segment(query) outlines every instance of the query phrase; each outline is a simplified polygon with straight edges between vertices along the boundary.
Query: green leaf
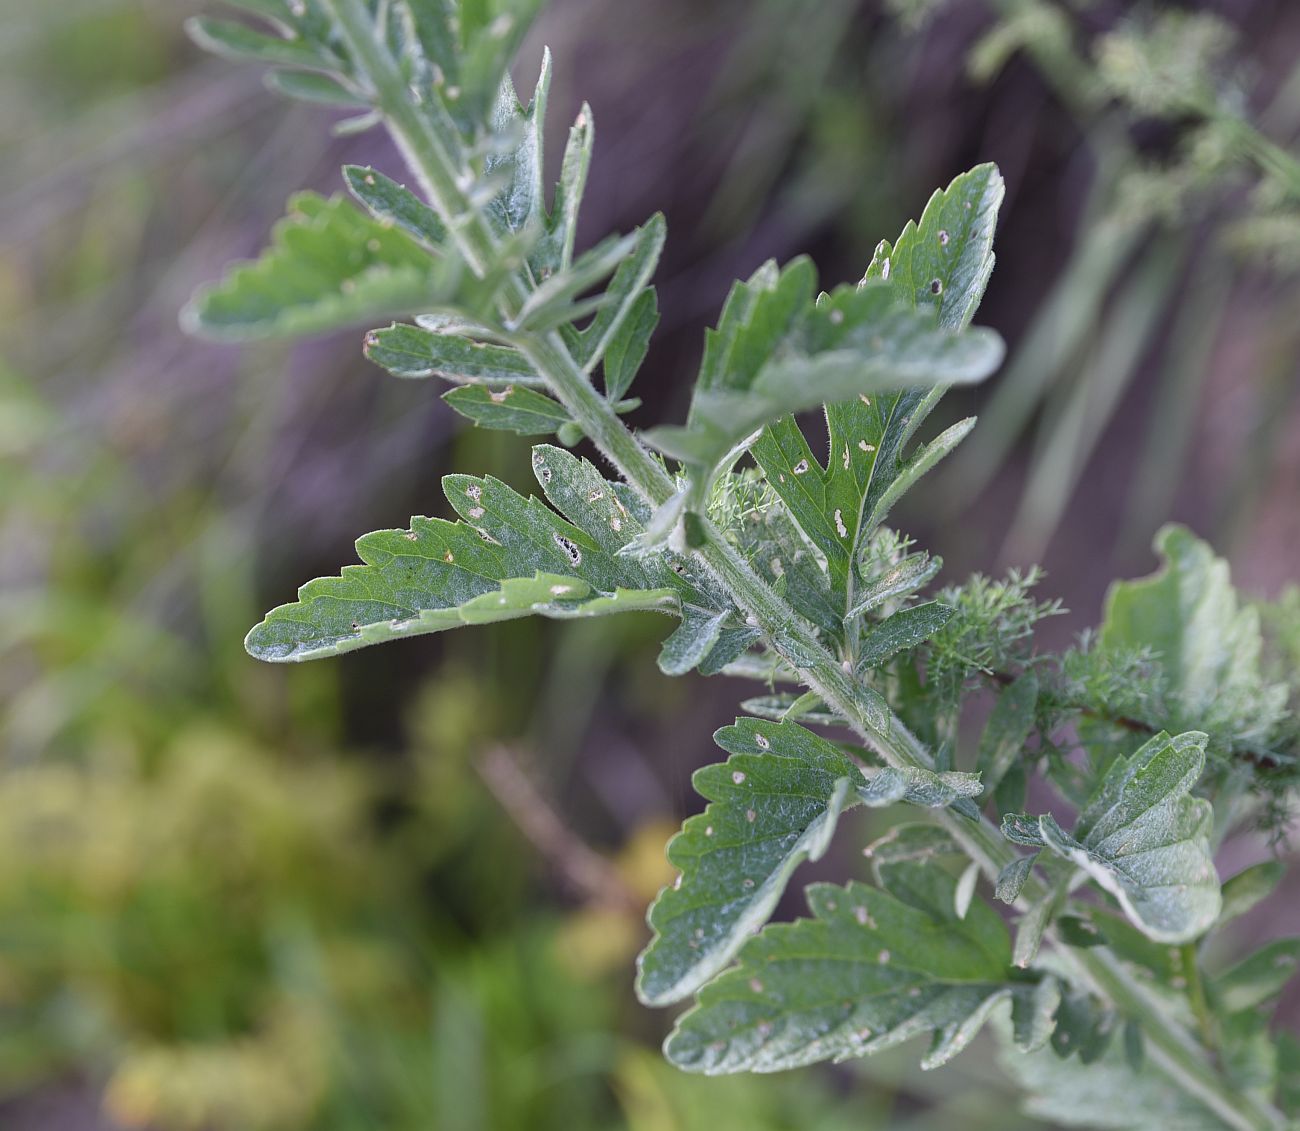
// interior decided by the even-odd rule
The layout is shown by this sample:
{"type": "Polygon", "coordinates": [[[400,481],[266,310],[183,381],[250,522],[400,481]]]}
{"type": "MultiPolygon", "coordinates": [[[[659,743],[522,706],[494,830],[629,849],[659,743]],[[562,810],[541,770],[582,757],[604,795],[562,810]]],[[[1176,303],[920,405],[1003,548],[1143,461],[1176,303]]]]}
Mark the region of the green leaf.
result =
{"type": "Polygon", "coordinates": [[[692,780],[697,791],[711,802],[703,814],[690,818],[668,847],[669,861],[681,870],[680,879],[660,893],[647,918],[657,935],[639,959],[638,994],[648,1004],[662,1005],[687,997],[729,964],[748,936],[769,918],[796,867],[805,860],[818,860],[828,845],[840,812],[860,804],[876,807],[901,802],[938,808],[978,793],[979,783],[969,775],[881,769],[867,776],[842,749],[794,723],[743,718],[714,735],[719,746],[731,755],[726,763],[701,769],[692,780]]]}
{"type": "Polygon", "coordinates": [[[1223,904],[1218,923],[1222,925],[1246,913],[1265,899],[1274,891],[1286,872],[1285,864],[1276,860],[1268,860],[1247,868],[1224,882],[1222,889],[1223,904]]]}
{"type": "Polygon", "coordinates": [[[422,378],[434,376],[459,384],[496,384],[541,386],[543,382],[523,355],[511,347],[482,342],[454,333],[439,332],[421,327],[399,323],[367,334],[365,345],[366,357],[395,376],[403,378],[422,378]]]}
{"type": "Polygon", "coordinates": [[[562,163],[560,179],[556,190],[550,222],[552,240],[558,251],[558,266],[566,270],[572,262],[577,226],[578,215],[584,193],[590,165],[594,140],[594,117],[590,106],[584,102],[570,131],[562,163]]]}
{"type": "Polygon", "coordinates": [[[1093,995],[1085,991],[1066,990],[1062,995],[1056,1018],[1056,1026],[1052,1034],[1052,1046],[1057,1055],[1063,1059],[1077,1054],[1081,1064],[1090,1065],[1100,1059],[1106,1052],[1112,1040],[1116,1018],[1115,1013],[1093,995]]]}
{"type": "Polygon", "coordinates": [[[1228,564],[1182,526],[1169,525],[1156,534],[1155,546],[1164,561],[1160,570],[1146,578],[1114,584],[1108,594],[1099,643],[1102,649],[1148,648],[1155,652],[1169,684],[1168,718],[1153,721],[1169,729],[1200,729],[1234,744],[1266,743],[1285,714],[1287,688],[1267,682],[1259,665],[1262,643],[1257,609],[1241,604],[1231,583],[1228,564]]]}
{"type": "MultiPolygon", "coordinates": [[[[914,454],[908,451],[909,442],[943,394],[944,373],[936,368],[930,380],[905,389],[906,381],[875,391],[865,388],[826,407],[830,449],[824,464],[815,457],[792,419],[771,425],[753,447],[753,455],[805,534],[825,556],[834,585],[847,591],[850,616],[857,615],[858,593],[871,579],[850,577],[850,563],[856,563],[897,499],[967,434],[973,422],[963,420],[914,454]]],[[[937,319],[938,330],[958,332],[968,325],[993,265],[992,234],[1004,187],[995,167],[985,164],[955,179],[946,190],[934,194],[919,225],[910,223],[894,245],[882,244],[864,282],[870,288],[881,288],[918,317],[937,319]],[[939,295],[932,293],[933,281],[939,281],[939,295]]],[[[848,320],[848,312],[835,306],[847,299],[838,292],[824,301],[828,316],[848,320]]]]}
{"type": "Polygon", "coordinates": [[[908,556],[892,568],[873,580],[860,594],[857,602],[846,614],[845,619],[860,617],[891,601],[911,594],[920,589],[936,576],[942,566],[942,559],[922,553],[908,556]]]}
{"type": "MultiPolygon", "coordinates": [[[[1209,849],[1208,834],[1213,815],[1209,802],[1190,796],[1204,769],[1206,736],[1194,731],[1173,738],[1161,732],[1130,757],[1117,760],[1079,817],[1073,836],[1066,834],[1049,814],[1037,819],[1037,834],[1049,849],[1079,867],[1117,899],[1128,918],[1151,939],[1166,944],[1181,944],[1195,939],[1213,925],[1221,908],[1220,886],[1209,849]]],[[[1017,835],[1012,821],[1009,838],[1032,844],[1032,827],[1017,835]]]]}
{"type": "Polygon", "coordinates": [[[952,607],[936,602],[928,602],[898,611],[882,621],[872,625],[862,640],[857,670],[861,672],[880,666],[896,654],[915,647],[926,640],[946,624],[955,611],[952,607]]]}
{"type": "Polygon", "coordinates": [[[709,335],[687,425],[654,429],[647,437],[658,449],[692,467],[703,491],[733,449],[759,428],[789,413],[863,396],[908,388],[975,382],[989,375],[1001,361],[1002,342],[989,331],[950,332],[935,326],[933,313],[903,306],[886,284],[843,287],[814,303],[814,272],[808,260],[798,259],[781,271],[770,263],[733,289],[717,330],[709,335]]]}
{"type": "Polygon", "coordinates": [[[992,245],[997,216],[1006,188],[995,164],[982,164],[955,178],[946,189],[934,192],[918,223],[910,221],[893,244],[882,240],[864,278],[886,280],[902,299],[914,306],[937,306],[939,325],[955,330],[969,325],[983,295],[994,265],[992,245]]]}
{"type": "MultiPolygon", "coordinates": [[[[843,887],[818,883],[805,892],[815,918],[768,926],[741,949],[739,966],[701,989],[698,1005],[680,1019],[664,1048],[669,1060],[687,1070],[712,1074],[742,1071],[776,1071],[825,1060],[868,1055],[930,1031],[934,1037],[921,1067],[932,1068],[947,1062],[967,1045],[1000,1002],[1021,997],[1020,1016],[1035,1015],[1035,984],[1015,982],[1010,966],[1009,938],[999,916],[980,900],[972,903],[964,920],[955,911],[956,880],[936,865],[905,859],[885,867],[885,891],[855,882],[843,887]]],[[[1041,1026],[1021,1023],[1021,1035],[1041,1040],[1041,1026]]]]}
{"type": "Polygon", "coordinates": [[[666,225],[662,214],[656,214],[629,237],[635,242],[630,252],[619,264],[606,290],[604,302],[589,325],[578,336],[574,357],[585,372],[590,372],[618,338],[620,357],[615,364],[632,370],[621,385],[623,375],[611,386],[607,367],[606,395],[611,400],[620,400],[645,353],[650,334],[659,320],[653,292],[646,288],[657,266],[666,239],[666,225]]]}
{"type": "Polygon", "coordinates": [[[610,336],[604,352],[603,367],[605,394],[608,401],[617,402],[624,396],[645,359],[651,338],[659,322],[659,314],[655,289],[650,287],[643,290],[631,306],[622,322],[610,336]]]}
{"type": "Polygon", "coordinates": [[[1122,1042],[1116,1042],[1098,1059],[1084,1065],[1077,1059],[1062,1059],[1054,1048],[1028,1053],[1007,1046],[999,1059],[1005,1071],[1028,1095],[1023,1107],[1027,1115],[1049,1124],[1130,1131],[1225,1131],[1225,1124],[1211,1114],[1199,1100],[1162,1072],[1132,1068],[1122,1042]]]}
{"type": "Polygon", "coordinates": [[[298,38],[267,35],[239,22],[195,16],[186,22],[185,27],[191,39],[200,47],[215,54],[237,61],[331,71],[339,69],[341,60],[312,43],[298,38]]]}
{"type": "MultiPolygon", "coordinates": [[[[780,721],[790,715],[792,710],[804,697],[791,694],[778,694],[748,699],[742,702],[741,707],[744,711],[761,718],[780,721]]],[[[800,721],[810,725],[847,728],[849,724],[840,716],[832,712],[823,705],[815,705],[811,707],[804,706],[800,708],[797,717],[800,721]]]]}
{"type": "Polygon", "coordinates": [[[384,640],[439,631],[461,625],[531,615],[565,618],[649,610],[678,615],[721,599],[695,580],[686,566],[665,557],[637,560],[617,555],[626,539],[637,534],[645,511],[627,494],[601,478],[591,465],[556,447],[535,447],[533,467],[549,499],[573,520],[568,521],[535,497],[523,497],[495,479],[449,476],[443,480],[445,493],[464,521],[415,518],[409,530],[378,531],[357,541],[363,565],[346,567],[340,577],[316,579],[301,588],[298,601],[275,609],[249,634],[246,646],[254,657],[274,661],[298,661],[338,654],[384,640]]]}
{"type": "Polygon", "coordinates": [[[352,193],[381,224],[397,226],[416,239],[430,250],[435,251],[443,247],[446,237],[445,226],[433,210],[408,189],[370,167],[344,165],[343,172],[345,182],[352,193]]]}
{"type": "Polygon", "coordinates": [[[402,232],[367,217],[339,195],[327,200],[308,192],[291,198],[289,215],[275,226],[270,247],[258,260],[234,265],[221,282],[200,289],[181,315],[186,328],[205,337],[237,341],[304,336],[368,322],[385,315],[400,315],[430,306],[433,296],[432,260],[425,250],[402,232]]]}
{"type": "Polygon", "coordinates": [[[442,399],[461,415],[481,428],[493,428],[506,432],[517,432],[522,436],[544,436],[556,431],[569,422],[569,415],[562,405],[545,395],[519,385],[508,385],[503,389],[489,389],[482,385],[463,385],[442,395],[442,399]]]}
{"type": "Polygon", "coordinates": [[[1270,942],[1212,980],[1209,988],[1216,1006],[1226,1014],[1230,1014],[1254,1009],[1261,1005],[1272,1003],[1291,980],[1300,966],[1300,938],[1286,938],[1270,942]]]}
{"type": "Polygon", "coordinates": [[[1037,858],[1037,852],[1029,856],[1018,857],[1005,866],[998,875],[995,888],[996,899],[1009,905],[1016,902],[1025,883],[1031,873],[1037,858]]]}
{"type": "Polygon", "coordinates": [[[1020,918],[1017,924],[1012,960],[1015,966],[1025,969],[1031,965],[1038,953],[1043,936],[1050,925],[1058,905],[1057,893],[1053,892],[1035,902],[1020,918]]]}
{"type": "Polygon", "coordinates": [[[981,736],[977,764],[987,791],[993,792],[1011,767],[1022,755],[1026,742],[1035,725],[1038,688],[1037,677],[1031,669],[1001,691],[981,736]]]}
{"type": "Polygon", "coordinates": [[[640,242],[639,232],[624,237],[610,236],[585,253],[567,269],[557,271],[530,292],[515,321],[516,328],[525,332],[543,332],[581,317],[590,305],[598,309],[614,300],[614,296],[603,296],[591,303],[578,302],[578,298],[604,281],[626,260],[634,254],[640,242]]]}
{"type": "Polygon", "coordinates": [[[370,106],[363,98],[349,90],[333,79],[319,73],[302,71],[273,71],[268,73],[265,80],[268,87],[275,92],[289,98],[317,105],[360,110],[366,109],[370,106]]]}

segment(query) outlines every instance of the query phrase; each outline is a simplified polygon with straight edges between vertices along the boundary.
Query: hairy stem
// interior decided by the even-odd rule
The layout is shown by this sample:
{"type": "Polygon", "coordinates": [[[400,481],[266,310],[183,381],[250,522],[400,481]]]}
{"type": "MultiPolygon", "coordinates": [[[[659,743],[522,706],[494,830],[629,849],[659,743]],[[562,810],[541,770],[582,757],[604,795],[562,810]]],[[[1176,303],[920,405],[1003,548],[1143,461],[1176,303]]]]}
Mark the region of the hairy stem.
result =
{"type": "MultiPolygon", "coordinates": [[[[932,755],[892,713],[881,697],[855,679],[824,646],[813,629],[753,569],[715,527],[705,520],[699,557],[787,664],[889,764],[898,768],[933,767],[932,755]]],[[[481,215],[472,207],[461,185],[465,174],[421,112],[361,0],[323,0],[335,18],[348,52],[370,82],[377,109],[466,262],[481,275],[493,264],[498,242],[481,215]]],[[[1081,952],[1061,946],[1061,955],[1126,1016],[1141,1021],[1153,1048],[1153,1057],[1179,1084],[1236,1131],[1269,1131],[1283,1122],[1271,1108],[1236,1091],[1215,1069],[1202,1048],[1131,979],[1118,960],[1103,948],[1081,952]]],[[[670,497],[676,486],[660,460],[635,437],[576,364],[557,332],[545,335],[521,335],[517,344],[579,427],[631,486],[657,507],[670,497]]],[[[991,880],[1013,858],[1012,850],[988,819],[971,820],[944,809],[936,817],[991,880]]],[[[528,289],[522,275],[514,277],[502,300],[502,313],[508,320],[516,314],[528,289]]],[[[1041,883],[1031,879],[1021,897],[1030,903],[1044,894],[1041,883]]]]}

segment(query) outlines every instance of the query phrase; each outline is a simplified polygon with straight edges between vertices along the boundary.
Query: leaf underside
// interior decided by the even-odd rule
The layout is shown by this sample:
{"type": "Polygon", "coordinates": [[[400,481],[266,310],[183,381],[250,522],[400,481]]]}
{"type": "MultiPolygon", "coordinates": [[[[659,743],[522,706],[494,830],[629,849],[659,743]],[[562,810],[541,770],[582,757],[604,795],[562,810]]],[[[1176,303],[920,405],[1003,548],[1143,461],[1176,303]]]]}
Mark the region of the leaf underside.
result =
{"type": "MultiPolygon", "coordinates": [[[[1154,941],[1177,945],[1197,938],[1216,922],[1221,906],[1220,886],[1207,839],[1213,815],[1208,801],[1190,796],[1204,769],[1206,734],[1192,731],[1173,738],[1164,733],[1155,736],[1131,757],[1117,760],[1081,814],[1073,834],[1066,834],[1050,815],[1028,819],[1015,839],[1038,842],[1077,866],[1117,899],[1131,922],[1154,941]]],[[[1006,827],[1013,830],[1019,824],[1012,819],[1006,827]]]]}

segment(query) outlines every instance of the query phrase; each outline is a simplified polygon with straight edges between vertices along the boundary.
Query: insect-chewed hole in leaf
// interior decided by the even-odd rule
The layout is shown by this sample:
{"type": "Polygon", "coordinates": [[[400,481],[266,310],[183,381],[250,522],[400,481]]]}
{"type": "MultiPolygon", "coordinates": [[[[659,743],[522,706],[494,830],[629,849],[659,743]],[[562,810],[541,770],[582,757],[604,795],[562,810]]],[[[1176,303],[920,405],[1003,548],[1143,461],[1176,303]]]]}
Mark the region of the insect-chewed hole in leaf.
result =
{"type": "Polygon", "coordinates": [[[941,279],[936,278],[931,281],[929,288],[932,294],[937,295],[942,294],[943,286],[941,279]]]}

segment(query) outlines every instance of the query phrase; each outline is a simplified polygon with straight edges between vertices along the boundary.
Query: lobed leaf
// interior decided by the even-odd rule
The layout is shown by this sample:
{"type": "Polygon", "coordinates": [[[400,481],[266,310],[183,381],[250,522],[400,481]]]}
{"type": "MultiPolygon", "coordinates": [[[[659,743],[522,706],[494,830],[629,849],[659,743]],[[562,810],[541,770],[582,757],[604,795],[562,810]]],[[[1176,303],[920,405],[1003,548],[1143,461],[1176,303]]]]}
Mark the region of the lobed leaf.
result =
{"type": "Polygon", "coordinates": [[[841,748],[790,721],[740,720],[714,735],[718,745],[732,755],[725,764],[703,768],[692,778],[697,792],[712,802],[701,815],[690,818],[668,847],[668,860],[682,871],[679,880],[662,891],[647,915],[656,936],[638,961],[638,995],[649,1004],[668,1004],[691,994],[731,962],[749,934],[767,921],[795,868],[805,860],[817,860],[827,848],[840,812],[859,804],[877,807],[901,801],[938,808],[979,793],[979,781],[969,774],[882,769],[868,776],[841,748]]]}
{"type": "MultiPolygon", "coordinates": [[[[965,437],[973,421],[961,421],[916,454],[907,453],[907,444],[939,400],[947,377],[937,367],[929,380],[907,389],[908,381],[874,391],[866,388],[825,407],[830,447],[824,464],[816,459],[792,419],[769,427],[753,448],[754,456],[808,537],[825,554],[831,576],[849,595],[849,617],[857,616],[859,578],[850,578],[850,563],[855,563],[899,496],[965,437]]],[[[996,167],[984,164],[960,176],[932,197],[919,224],[910,223],[894,244],[882,243],[864,278],[864,287],[891,295],[899,307],[931,319],[940,331],[960,332],[968,326],[993,266],[992,235],[1004,189],[996,167]]],[[[849,294],[839,292],[822,300],[828,317],[848,318],[849,294]]]]}
{"type": "Polygon", "coordinates": [[[810,264],[801,258],[780,272],[770,263],[732,291],[717,331],[709,338],[686,426],[654,429],[647,437],[658,449],[691,465],[706,486],[734,448],[759,428],[789,413],[902,388],[976,382],[992,372],[1002,358],[1001,341],[989,331],[952,332],[936,327],[932,312],[903,307],[888,286],[841,287],[821,301],[813,302],[814,275],[810,264]]]}
{"type": "Polygon", "coordinates": [[[1073,835],[1065,833],[1050,815],[1034,818],[1004,818],[1004,834],[1018,843],[1041,845],[1079,867],[1117,899],[1128,918],[1150,939],[1170,945],[1192,941],[1216,922],[1221,906],[1220,885],[1209,848],[1208,833],[1214,815],[1208,802],[1190,796],[1204,769],[1206,734],[1191,732],[1173,738],[1163,733],[1155,736],[1131,757],[1117,760],[1080,816],[1073,835]]]}
{"type": "Polygon", "coordinates": [[[273,229],[271,245],[258,260],[234,265],[222,281],[200,289],[181,314],[188,330],[211,338],[236,341],[305,336],[428,308],[434,297],[433,261],[423,248],[403,232],[367,217],[339,195],[327,200],[308,192],[292,197],[288,216],[273,229]]]}
{"type": "Polygon", "coordinates": [[[1156,654],[1169,686],[1167,719],[1152,720],[1170,729],[1198,729],[1237,744],[1266,743],[1286,712],[1287,688],[1267,681],[1259,664],[1262,647],[1258,610],[1241,604],[1231,582],[1228,564],[1184,527],[1169,524],[1158,532],[1154,545],[1164,562],[1158,571],[1143,579],[1114,583],[1108,594],[1098,645],[1104,650],[1148,648],[1156,654]]]}
{"type": "Polygon", "coordinates": [[[927,1032],[933,1037],[921,1067],[934,1069],[965,1048],[1000,1002],[1011,1000],[1020,1021],[1016,1031],[1028,1042],[1039,1043],[1051,1029],[1050,1007],[1034,982],[1018,982],[1010,966],[1010,943],[1001,918],[979,899],[971,903],[963,919],[955,913],[956,879],[932,863],[901,859],[884,868],[884,890],[853,882],[845,887],[817,883],[806,892],[814,918],[768,926],[740,950],[740,965],[700,990],[698,1005],[680,1019],[664,1048],[669,1060],[686,1070],[712,1074],[742,1071],[777,1071],[820,1061],[872,1054],[927,1032]]]}
{"type": "Polygon", "coordinates": [[[1077,1059],[1063,1059],[1055,1049],[1028,1053],[1008,1047],[1000,1058],[1004,1070],[1029,1094],[1024,1106],[1026,1114],[1051,1124],[1130,1131],[1225,1131],[1225,1124],[1213,1116],[1200,1102],[1163,1073],[1134,1069],[1124,1048],[1114,1044],[1087,1065],[1077,1059]]]}
{"type": "MultiPolygon", "coordinates": [[[[662,557],[643,560],[620,557],[617,550],[641,528],[635,504],[585,462],[556,447],[534,448],[534,469],[548,497],[572,522],[534,497],[523,497],[492,477],[446,476],[443,489],[463,521],[415,518],[409,530],[378,531],[356,543],[363,565],[346,567],[338,578],[320,578],[301,587],[297,601],[275,609],[250,632],[245,645],[254,657],[274,661],[298,661],[338,654],[386,640],[527,615],[567,618],[633,611],[691,615],[721,598],[692,577],[688,568],[662,557]]],[[[733,645],[722,641],[704,660],[719,667],[735,657],[725,649],[733,645]]]]}
{"type": "Polygon", "coordinates": [[[957,177],[946,188],[933,193],[918,223],[909,221],[895,242],[881,241],[863,278],[887,281],[903,300],[914,306],[936,306],[940,326],[956,330],[969,325],[982,298],[995,262],[992,245],[998,212],[1006,190],[997,166],[986,162],[957,177]]]}

